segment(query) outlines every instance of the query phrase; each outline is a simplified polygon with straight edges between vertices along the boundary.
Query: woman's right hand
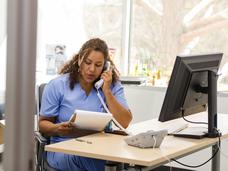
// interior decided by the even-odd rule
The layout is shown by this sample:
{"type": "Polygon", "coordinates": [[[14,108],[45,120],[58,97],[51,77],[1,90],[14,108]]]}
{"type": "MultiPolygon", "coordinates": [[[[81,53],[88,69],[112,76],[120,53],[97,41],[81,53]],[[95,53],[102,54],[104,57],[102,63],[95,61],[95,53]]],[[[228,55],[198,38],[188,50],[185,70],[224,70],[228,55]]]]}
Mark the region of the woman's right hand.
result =
{"type": "Polygon", "coordinates": [[[46,135],[47,136],[60,136],[75,137],[79,137],[95,133],[99,132],[98,131],[86,130],[78,128],[76,127],[78,126],[74,125],[73,124],[71,121],[59,123],[57,124],[53,123],[55,122],[55,118],[53,117],[51,118],[40,116],[39,120],[39,124],[40,132],[46,135]]]}
{"type": "Polygon", "coordinates": [[[71,122],[63,122],[55,125],[57,125],[57,134],[60,136],[78,137],[84,136],[96,133],[98,133],[98,131],[88,130],[80,129],[75,126],[73,126],[71,122]]]}

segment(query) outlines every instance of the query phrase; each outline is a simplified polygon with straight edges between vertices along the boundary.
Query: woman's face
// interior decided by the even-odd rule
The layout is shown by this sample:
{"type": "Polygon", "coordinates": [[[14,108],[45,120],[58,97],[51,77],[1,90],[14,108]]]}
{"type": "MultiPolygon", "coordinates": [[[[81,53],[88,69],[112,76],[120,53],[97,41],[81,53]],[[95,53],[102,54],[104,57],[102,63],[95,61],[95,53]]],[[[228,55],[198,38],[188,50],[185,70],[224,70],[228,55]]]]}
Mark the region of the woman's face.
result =
{"type": "Polygon", "coordinates": [[[104,57],[103,53],[99,51],[94,51],[94,50],[87,56],[89,57],[85,58],[81,65],[80,69],[80,73],[83,80],[88,83],[93,83],[100,75],[102,71],[104,64],[104,57]]]}

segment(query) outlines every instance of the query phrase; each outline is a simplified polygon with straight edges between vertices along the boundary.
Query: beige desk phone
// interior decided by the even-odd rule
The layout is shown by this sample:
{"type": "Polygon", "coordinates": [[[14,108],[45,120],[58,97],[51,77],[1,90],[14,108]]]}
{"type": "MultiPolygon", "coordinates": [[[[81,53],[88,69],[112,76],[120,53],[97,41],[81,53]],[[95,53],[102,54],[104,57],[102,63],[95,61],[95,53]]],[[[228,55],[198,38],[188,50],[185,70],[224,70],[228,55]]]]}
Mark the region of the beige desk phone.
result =
{"type": "MultiPolygon", "coordinates": [[[[101,88],[104,82],[104,81],[105,80],[101,79],[95,83],[95,88],[97,89],[101,88]]],[[[106,61],[104,65],[106,66],[104,66],[104,70],[103,73],[105,71],[109,71],[110,69],[111,64],[110,61],[106,61]]]]}

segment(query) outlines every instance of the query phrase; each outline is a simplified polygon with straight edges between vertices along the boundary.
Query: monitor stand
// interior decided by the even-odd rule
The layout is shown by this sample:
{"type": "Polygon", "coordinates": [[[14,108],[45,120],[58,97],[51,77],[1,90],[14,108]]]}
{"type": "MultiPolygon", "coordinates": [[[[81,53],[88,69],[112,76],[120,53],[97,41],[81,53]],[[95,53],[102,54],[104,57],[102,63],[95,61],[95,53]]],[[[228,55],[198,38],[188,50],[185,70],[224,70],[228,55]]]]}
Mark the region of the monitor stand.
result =
{"type": "Polygon", "coordinates": [[[208,131],[209,130],[205,127],[188,127],[176,133],[172,134],[173,135],[177,137],[183,137],[187,138],[200,139],[206,137],[207,137],[208,131]]]}
{"type": "Polygon", "coordinates": [[[208,71],[208,87],[202,87],[201,92],[202,93],[207,93],[208,95],[208,128],[198,127],[190,127],[183,130],[179,132],[174,134],[174,136],[192,138],[199,139],[205,137],[213,138],[221,136],[220,135],[220,134],[217,130],[217,73],[213,71],[208,71]]]}

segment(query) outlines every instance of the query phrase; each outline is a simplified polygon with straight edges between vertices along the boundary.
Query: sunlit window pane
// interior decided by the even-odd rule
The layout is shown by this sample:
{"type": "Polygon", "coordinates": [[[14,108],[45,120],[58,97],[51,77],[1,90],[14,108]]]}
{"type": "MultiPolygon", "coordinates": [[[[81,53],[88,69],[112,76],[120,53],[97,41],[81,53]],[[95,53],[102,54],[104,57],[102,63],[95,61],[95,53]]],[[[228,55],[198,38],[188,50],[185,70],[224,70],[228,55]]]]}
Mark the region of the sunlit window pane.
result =
{"type": "Polygon", "coordinates": [[[43,0],[39,0],[38,19],[38,52],[37,67],[38,79],[48,75],[54,75],[56,70],[51,65],[55,65],[55,62],[50,62],[51,58],[55,52],[54,50],[56,46],[61,46],[66,57],[68,60],[75,53],[77,53],[82,44],[87,40],[94,37],[98,37],[104,39],[107,43],[110,48],[110,53],[112,53],[113,59],[115,63],[119,66],[120,65],[121,47],[122,21],[122,0],[95,0],[97,1],[89,0],[43,0]],[[52,67],[52,69],[48,70],[48,67],[52,67]]]}
{"type": "Polygon", "coordinates": [[[223,72],[223,76],[220,79],[220,83],[228,83],[228,63],[227,65],[228,57],[228,1],[224,0],[218,1],[210,1],[194,0],[190,1],[180,0],[165,1],[159,0],[144,0],[140,1],[134,0],[133,3],[132,39],[131,45],[130,70],[130,75],[138,75],[149,76],[153,84],[156,84],[156,80],[160,84],[166,84],[169,79],[176,55],[200,54],[205,53],[224,52],[221,68],[223,72]],[[163,80],[161,81],[156,78],[160,75],[163,80]]]}

